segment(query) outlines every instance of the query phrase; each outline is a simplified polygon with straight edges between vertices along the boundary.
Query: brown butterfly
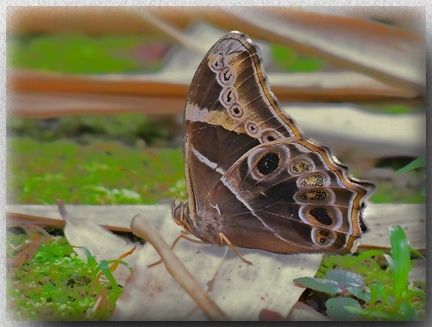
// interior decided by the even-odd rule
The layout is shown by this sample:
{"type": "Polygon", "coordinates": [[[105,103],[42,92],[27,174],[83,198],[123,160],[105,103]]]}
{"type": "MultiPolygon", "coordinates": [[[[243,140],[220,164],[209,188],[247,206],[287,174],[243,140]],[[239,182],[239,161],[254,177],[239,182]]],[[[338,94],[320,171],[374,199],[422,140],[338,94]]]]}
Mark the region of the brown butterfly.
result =
{"type": "Polygon", "coordinates": [[[199,65],[191,84],[185,110],[185,130],[184,149],[186,181],[189,201],[185,203],[176,202],[173,206],[173,216],[176,222],[197,237],[206,242],[224,246],[221,235],[235,246],[260,249],[278,253],[346,253],[353,249],[355,242],[367,229],[362,218],[365,201],[374,189],[373,184],[355,179],[348,174],[348,169],[337,161],[327,148],[305,140],[292,119],[281,112],[277,99],[270,90],[259,50],[247,35],[232,31],[216,42],[199,65]]]}

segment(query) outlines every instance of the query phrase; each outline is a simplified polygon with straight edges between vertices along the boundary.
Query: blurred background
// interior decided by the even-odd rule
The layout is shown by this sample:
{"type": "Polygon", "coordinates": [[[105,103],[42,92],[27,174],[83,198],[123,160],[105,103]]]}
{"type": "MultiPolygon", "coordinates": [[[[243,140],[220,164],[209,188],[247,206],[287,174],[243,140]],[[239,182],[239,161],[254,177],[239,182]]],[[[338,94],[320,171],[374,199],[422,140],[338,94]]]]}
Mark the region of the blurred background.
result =
{"type": "Polygon", "coordinates": [[[7,136],[7,204],[54,204],[58,197],[68,204],[92,204],[157,203],[185,197],[182,149],[183,111],[190,82],[199,63],[210,47],[228,31],[238,30],[247,34],[260,46],[271,88],[279,100],[285,113],[292,116],[305,135],[331,148],[340,161],[350,166],[355,177],[367,179],[377,184],[378,188],[371,200],[378,203],[402,203],[425,202],[425,13],[422,8],[409,7],[75,7],[7,7],[7,76],[8,98],[7,136]]]}

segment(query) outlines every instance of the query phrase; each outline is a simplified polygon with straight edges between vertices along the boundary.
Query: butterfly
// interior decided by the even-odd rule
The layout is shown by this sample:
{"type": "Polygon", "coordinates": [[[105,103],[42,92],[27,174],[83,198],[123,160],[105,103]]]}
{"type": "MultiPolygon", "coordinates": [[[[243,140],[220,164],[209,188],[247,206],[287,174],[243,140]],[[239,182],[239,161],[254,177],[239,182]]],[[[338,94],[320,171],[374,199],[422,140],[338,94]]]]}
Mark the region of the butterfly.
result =
{"type": "Polygon", "coordinates": [[[304,139],[292,118],[282,113],[277,99],[270,90],[259,49],[246,34],[234,31],[221,38],[207,53],[198,67],[191,83],[185,109],[184,160],[188,202],[184,203],[177,201],[172,205],[173,217],[176,223],[203,241],[217,245],[225,245],[223,239],[227,240],[237,247],[253,248],[278,253],[346,253],[352,251],[367,228],[362,217],[366,201],[375,187],[372,183],[355,179],[348,173],[348,168],[340,163],[327,148],[304,139]]]}

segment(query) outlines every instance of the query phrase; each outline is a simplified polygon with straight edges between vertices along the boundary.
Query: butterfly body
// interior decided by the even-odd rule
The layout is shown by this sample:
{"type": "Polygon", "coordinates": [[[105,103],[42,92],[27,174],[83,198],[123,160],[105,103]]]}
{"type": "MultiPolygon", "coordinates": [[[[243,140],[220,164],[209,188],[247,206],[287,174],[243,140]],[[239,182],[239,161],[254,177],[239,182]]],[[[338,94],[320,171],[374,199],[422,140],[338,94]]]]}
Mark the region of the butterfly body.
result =
{"type": "Polygon", "coordinates": [[[185,111],[185,122],[186,128],[184,146],[186,183],[188,191],[188,204],[176,203],[173,208],[173,216],[177,223],[202,240],[217,245],[223,245],[219,233],[225,235],[234,246],[260,249],[278,253],[312,253],[317,252],[344,253],[353,249],[355,241],[367,230],[362,218],[365,201],[373,189],[373,184],[356,180],[349,175],[348,169],[337,161],[327,148],[303,139],[301,133],[291,118],[282,113],[275,97],[269,88],[258,49],[246,35],[238,32],[231,32],[218,41],[209,51],[199,66],[191,84],[185,111]]]}

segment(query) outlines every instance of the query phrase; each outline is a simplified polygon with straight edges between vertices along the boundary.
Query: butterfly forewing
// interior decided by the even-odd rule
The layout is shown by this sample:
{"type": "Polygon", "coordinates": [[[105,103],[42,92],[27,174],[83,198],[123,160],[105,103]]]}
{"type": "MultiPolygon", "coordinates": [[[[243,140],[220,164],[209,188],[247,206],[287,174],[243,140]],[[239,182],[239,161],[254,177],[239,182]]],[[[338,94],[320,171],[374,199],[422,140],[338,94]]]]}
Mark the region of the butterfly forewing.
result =
{"type": "Polygon", "coordinates": [[[247,36],[241,33],[230,33],[215,44],[206,55],[199,66],[191,84],[187,102],[185,115],[188,135],[197,133],[203,129],[210,128],[217,128],[220,135],[212,139],[208,138],[206,147],[212,145],[221,149],[224,154],[228,153],[229,157],[216,161],[221,165],[225,165],[225,169],[229,167],[243,154],[251,148],[260,143],[279,138],[294,138],[299,137],[300,133],[292,120],[281,113],[276,99],[270,91],[263,75],[262,62],[258,49],[247,36]],[[238,147],[233,139],[239,135],[243,135],[242,147],[238,147]]]}

